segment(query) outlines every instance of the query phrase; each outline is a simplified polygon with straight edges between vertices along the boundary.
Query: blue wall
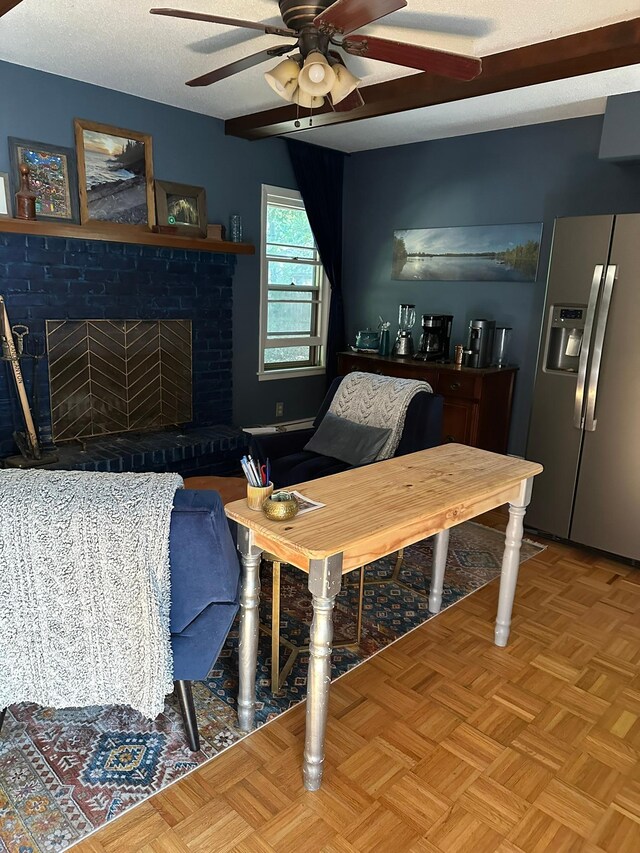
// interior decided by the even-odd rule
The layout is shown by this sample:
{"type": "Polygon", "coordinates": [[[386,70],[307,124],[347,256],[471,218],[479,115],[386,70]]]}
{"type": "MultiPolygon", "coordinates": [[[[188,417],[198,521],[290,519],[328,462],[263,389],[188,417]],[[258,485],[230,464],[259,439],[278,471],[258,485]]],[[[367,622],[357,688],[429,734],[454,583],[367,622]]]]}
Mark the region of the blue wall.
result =
{"type": "MultiPolygon", "coordinates": [[[[296,187],[285,146],[281,139],[251,143],[224,135],[223,122],[213,118],[0,61],[0,112],[2,137],[12,136],[70,147],[74,146],[73,119],[77,117],[150,133],[153,137],[155,178],[206,187],[209,222],[227,224],[230,212],[239,212],[243,216],[245,241],[258,244],[260,234],[261,183],[287,187],[296,187]]],[[[257,382],[259,310],[259,257],[254,257],[239,256],[233,283],[234,298],[233,339],[234,421],[239,425],[275,421],[275,401],[284,401],[284,420],[315,415],[325,389],[324,377],[263,382],[257,382]]],[[[0,138],[0,171],[9,171],[9,158],[6,143],[0,138]]],[[[0,271],[0,293],[4,283],[0,271]]]]}
{"type": "Polygon", "coordinates": [[[376,326],[379,314],[392,321],[392,335],[396,331],[398,303],[414,302],[418,313],[449,313],[455,315],[452,344],[465,343],[468,321],[475,317],[495,318],[498,325],[513,326],[512,361],[519,365],[509,451],[524,453],[554,219],[558,216],[640,211],[640,169],[637,165],[608,163],[598,160],[602,117],[590,117],[359,153],[347,159],[345,191],[345,262],[344,281],[348,337],[353,342],[357,329],[376,326]],[[391,280],[392,237],[394,229],[542,221],[545,225],[537,283],[403,282],[391,280]]]}

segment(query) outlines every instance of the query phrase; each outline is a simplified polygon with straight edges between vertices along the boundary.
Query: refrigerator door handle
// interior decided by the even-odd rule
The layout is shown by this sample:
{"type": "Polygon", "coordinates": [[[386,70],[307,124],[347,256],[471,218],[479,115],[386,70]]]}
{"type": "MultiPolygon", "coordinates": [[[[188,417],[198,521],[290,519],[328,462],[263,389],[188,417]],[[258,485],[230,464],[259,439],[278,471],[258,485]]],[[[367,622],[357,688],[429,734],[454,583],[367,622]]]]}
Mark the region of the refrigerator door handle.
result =
{"type": "Polygon", "coordinates": [[[586,431],[595,431],[597,424],[595,413],[600,369],[607,322],[613,288],[617,275],[617,265],[612,264],[607,266],[603,291],[598,315],[594,340],[592,361],[587,391],[585,425],[586,431]]]}
{"type": "Polygon", "coordinates": [[[591,338],[599,293],[604,273],[604,265],[599,264],[594,267],[593,276],[586,316],[579,362],[574,408],[574,426],[578,429],[584,429],[585,419],[583,414],[585,391],[590,350],[591,338]]]}

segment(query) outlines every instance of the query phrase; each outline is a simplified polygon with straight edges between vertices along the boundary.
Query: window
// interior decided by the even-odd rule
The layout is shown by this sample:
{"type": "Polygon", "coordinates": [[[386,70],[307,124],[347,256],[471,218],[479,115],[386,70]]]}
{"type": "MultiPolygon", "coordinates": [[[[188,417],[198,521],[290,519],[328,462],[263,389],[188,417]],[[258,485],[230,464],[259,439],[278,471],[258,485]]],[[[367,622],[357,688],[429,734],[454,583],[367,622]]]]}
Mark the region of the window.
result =
{"type": "Polygon", "coordinates": [[[300,194],[297,191],[262,185],[262,244],[259,378],[263,380],[324,373],[328,298],[329,287],[300,194]]]}

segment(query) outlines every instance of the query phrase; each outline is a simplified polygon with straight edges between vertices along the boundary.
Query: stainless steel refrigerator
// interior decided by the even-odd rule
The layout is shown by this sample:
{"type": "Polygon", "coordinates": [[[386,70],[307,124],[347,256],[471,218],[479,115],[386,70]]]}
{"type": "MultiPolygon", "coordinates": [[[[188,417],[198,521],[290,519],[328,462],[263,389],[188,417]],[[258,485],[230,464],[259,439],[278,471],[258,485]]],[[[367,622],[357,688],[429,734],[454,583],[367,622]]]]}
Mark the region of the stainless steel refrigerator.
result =
{"type": "Polygon", "coordinates": [[[548,533],[632,559],[640,560],[640,214],[556,219],[526,457],[543,463],[545,471],[535,479],[532,500],[524,523],[548,533]]]}

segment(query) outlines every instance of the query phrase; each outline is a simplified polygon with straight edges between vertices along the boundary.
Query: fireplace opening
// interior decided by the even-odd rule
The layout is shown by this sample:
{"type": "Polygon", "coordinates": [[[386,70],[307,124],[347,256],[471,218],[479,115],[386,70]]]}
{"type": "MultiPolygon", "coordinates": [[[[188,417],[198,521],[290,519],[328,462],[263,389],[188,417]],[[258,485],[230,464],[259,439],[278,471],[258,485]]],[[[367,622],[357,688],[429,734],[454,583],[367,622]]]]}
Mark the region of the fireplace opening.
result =
{"type": "Polygon", "coordinates": [[[192,325],[190,320],[47,320],[46,325],[53,440],[62,442],[118,433],[141,432],[189,423],[193,418],[192,383],[192,325]]]}

